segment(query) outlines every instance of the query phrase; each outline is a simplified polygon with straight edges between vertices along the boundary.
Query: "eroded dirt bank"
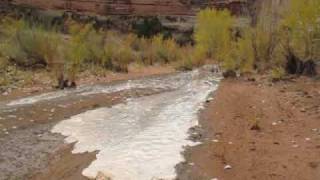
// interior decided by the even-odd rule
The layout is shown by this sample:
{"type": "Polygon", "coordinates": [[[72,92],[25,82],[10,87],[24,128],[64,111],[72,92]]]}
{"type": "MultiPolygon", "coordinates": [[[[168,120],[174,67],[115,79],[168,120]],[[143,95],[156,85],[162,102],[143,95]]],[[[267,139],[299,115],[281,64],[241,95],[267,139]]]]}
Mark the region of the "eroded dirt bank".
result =
{"type": "Polygon", "coordinates": [[[312,180],[319,179],[320,175],[320,82],[305,78],[299,78],[273,84],[266,82],[266,83],[251,82],[247,80],[224,80],[215,95],[215,99],[206,105],[205,110],[200,113],[200,129],[197,136],[204,143],[194,148],[189,148],[185,153],[187,162],[179,165],[177,168],[179,173],[179,180],[209,180],[217,178],[219,180],[267,180],[271,179],[278,180],[312,180]]]}

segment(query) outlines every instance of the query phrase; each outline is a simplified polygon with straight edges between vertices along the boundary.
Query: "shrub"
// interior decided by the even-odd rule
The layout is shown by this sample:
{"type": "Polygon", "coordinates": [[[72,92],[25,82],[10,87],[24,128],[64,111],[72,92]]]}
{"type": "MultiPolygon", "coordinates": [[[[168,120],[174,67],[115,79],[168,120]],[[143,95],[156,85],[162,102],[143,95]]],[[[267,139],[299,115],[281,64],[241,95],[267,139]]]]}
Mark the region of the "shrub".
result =
{"type": "Polygon", "coordinates": [[[148,41],[144,42],[145,44],[146,42],[145,47],[146,46],[150,46],[145,48],[144,51],[148,51],[150,52],[146,52],[146,58],[150,60],[146,60],[151,64],[156,63],[165,63],[165,64],[176,61],[180,58],[179,55],[180,55],[179,51],[180,47],[179,46],[174,39],[170,38],[168,39],[164,39],[163,35],[158,35],[153,37],[151,40],[150,44],[148,45],[148,41]]]}
{"type": "Polygon", "coordinates": [[[258,17],[258,21],[256,25],[252,30],[253,47],[255,60],[255,65],[260,71],[264,71],[272,68],[274,58],[279,57],[278,53],[282,52],[278,50],[283,50],[280,45],[281,37],[279,26],[281,18],[281,14],[284,6],[274,1],[264,1],[262,3],[260,12],[258,17]]]}
{"type": "Polygon", "coordinates": [[[86,36],[83,43],[84,43],[88,51],[87,58],[88,63],[92,63],[93,64],[98,65],[102,64],[102,59],[104,51],[103,46],[104,48],[105,42],[105,34],[101,32],[97,31],[91,27],[90,28],[86,36]]]}
{"type": "Polygon", "coordinates": [[[198,67],[204,64],[205,62],[205,50],[198,49],[198,50],[193,49],[193,47],[187,46],[182,48],[179,51],[180,55],[178,56],[180,57],[179,61],[175,62],[175,68],[179,70],[191,70],[196,67],[198,67]]]}
{"type": "Polygon", "coordinates": [[[241,38],[238,39],[236,43],[236,56],[239,68],[241,72],[241,73],[245,73],[252,72],[254,69],[255,58],[254,53],[252,42],[253,42],[252,31],[250,28],[248,28],[243,31],[241,38]]]}
{"type": "MultiPolygon", "coordinates": [[[[229,53],[225,53],[230,49],[231,45],[231,30],[234,23],[234,19],[231,15],[229,11],[226,10],[220,11],[213,9],[206,9],[199,12],[197,16],[197,22],[194,37],[195,35],[196,46],[201,46],[201,49],[205,49],[208,58],[215,58],[219,61],[223,61],[229,53]]],[[[200,48],[195,48],[198,49],[200,48]]]]}
{"type": "Polygon", "coordinates": [[[284,69],[280,66],[281,67],[277,66],[279,67],[274,67],[271,71],[271,76],[272,80],[277,81],[282,79],[285,75],[286,74],[284,69]]]}
{"type": "Polygon", "coordinates": [[[59,50],[59,45],[61,42],[60,36],[57,32],[45,30],[45,29],[38,25],[31,26],[22,20],[6,19],[2,23],[3,29],[1,30],[3,43],[1,47],[2,52],[5,56],[15,60],[15,62],[21,65],[26,66],[30,66],[36,64],[52,65],[57,58],[58,60],[59,50]]]}
{"type": "Polygon", "coordinates": [[[126,47],[120,47],[115,53],[113,58],[112,56],[112,66],[114,70],[122,72],[128,72],[128,65],[132,62],[134,61],[134,55],[132,50],[126,47]]]}
{"type": "Polygon", "coordinates": [[[180,48],[179,46],[174,39],[170,38],[164,41],[164,47],[166,50],[167,55],[166,56],[167,62],[174,62],[180,59],[180,48]]]}
{"type": "Polygon", "coordinates": [[[155,35],[161,32],[163,29],[162,25],[160,21],[157,17],[144,17],[142,21],[137,21],[139,22],[133,25],[133,29],[135,30],[139,37],[143,37],[150,38],[155,35]]]}
{"type": "Polygon", "coordinates": [[[70,27],[70,38],[68,42],[68,46],[65,53],[67,58],[66,63],[69,81],[74,82],[76,78],[76,74],[80,71],[81,64],[87,59],[90,57],[90,53],[93,53],[93,51],[90,51],[87,44],[88,36],[92,30],[92,28],[93,28],[91,24],[84,25],[76,24],[72,24],[70,27]]]}
{"type": "Polygon", "coordinates": [[[320,47],[320,12],[320,0],[307,0],[303,1],[297,0],[292,0],[290,4],[289,9],[285,12],[283,21],[282,26],[286,33],[287,37],[285,47],[301,59],[306,60],[311,60],[320,59],[320,53],[319,55],[320,47]]]}
{"type": "Polygon", "coordinates": [[[139,43],[140,43],[139,40],[138,36],[134,34],[130,33],[129,34],[125,36],[123,41],[123,45],[129,47],[134,50],[137,51],[142,50],[139,43]]]}
{"type": "Polygon", "coordinates": [[[112,62],[115,52],[117,48],[111,43],[107,43],[107,45],[106,43],[103,49],[104,51],[102,58],[102,65],[104,68],[112,70],[113,66],[112,62]]]}
{"type": "Polygon", "coordinates": [[[25,22],[21,20],[18,21],[11,18],[3,18],[2,20],[1,18],[0,29],[0,36],[1,44],[0,49],[3,56],[4,57],[8,59],[14,59],[19,64],[25,64],[27,60],[28,56],[29,55],[25,52],[24,52],[19,42],[18,37],[17,37],[21,30],[22,30],[27,26],[25,22]]]}
{"type": "Polygon", "coordinates": [[[0,54],[0,86],[4,86],[8,84],[8,81],[6,76],[7,72],[8,62],[5,58],[1,56],[1,51],[0,54]]]}

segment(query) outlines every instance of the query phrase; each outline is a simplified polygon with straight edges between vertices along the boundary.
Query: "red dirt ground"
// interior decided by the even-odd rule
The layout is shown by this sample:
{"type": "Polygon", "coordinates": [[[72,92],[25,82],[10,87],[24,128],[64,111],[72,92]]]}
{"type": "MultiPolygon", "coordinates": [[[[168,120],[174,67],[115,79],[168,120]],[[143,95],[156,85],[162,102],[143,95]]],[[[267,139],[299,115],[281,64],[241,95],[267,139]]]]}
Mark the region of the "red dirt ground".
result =
{"type": "Polygon", "coordinates": [[[208,180],[216,178],[222,180],[315,180],[320,178],[320,81],[313,80],[306,78],[299,78],[284,82],[280,82],[273,84],[266,81],[263,83],[252,82],[245,80],[224,80],[215,95],[215,99],[207,105],[206,109],[199,114],[201,118],[200,123],[203,128],[202,137],[203,144],[189,149],[185,153],[187,162],[178,167],[179,174],[179,179],[184,180],[208,180]],[[231,169],[224,169],[230,164],[231,169]]]}

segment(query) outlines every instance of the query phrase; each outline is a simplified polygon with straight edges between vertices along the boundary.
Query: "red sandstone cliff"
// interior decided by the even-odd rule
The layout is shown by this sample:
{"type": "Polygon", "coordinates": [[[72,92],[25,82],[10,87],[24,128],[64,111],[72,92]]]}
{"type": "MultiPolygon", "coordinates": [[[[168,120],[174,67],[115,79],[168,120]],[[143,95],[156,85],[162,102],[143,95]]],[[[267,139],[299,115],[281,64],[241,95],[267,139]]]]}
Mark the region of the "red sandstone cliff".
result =
{"type": "Polygon", "coordinates": [[[200,8],[208,6],[222,8],[229,8],[233,13],[238,14],[242,11],[243,6],[247,2],[244,0],[12,0],[12,3],[16,5],[24,5],[46,10],[48,9],[55,10],[64,10],[80,12],[101,14],[102,15],[194,15],[200,8]]]}

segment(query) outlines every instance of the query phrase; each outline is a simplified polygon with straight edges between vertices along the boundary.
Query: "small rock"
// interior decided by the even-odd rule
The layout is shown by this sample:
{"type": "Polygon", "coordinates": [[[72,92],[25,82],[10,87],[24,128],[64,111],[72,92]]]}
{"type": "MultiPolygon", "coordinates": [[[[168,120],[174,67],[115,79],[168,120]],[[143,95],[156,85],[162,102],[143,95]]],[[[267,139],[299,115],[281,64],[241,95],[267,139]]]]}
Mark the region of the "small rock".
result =
{"type": "Polygon", "coordinates": [[[257,124],[255,124],[249,129],[259,131],[261,130],[261,126],[260,128],[259,124],[255,123],[257,124]]]}
{"type": "Polygon", "coordinates": [[[190,139],[193,141],[199,141],[201,139],[202,135],[202,134],[197,132],[194,132],[190,135],[190,139]]]}
{"type": "Polygon", "coordinates": [[[34,120],[30,120],[30,122],[34,122],[34,120]]]}
{"type": "Polygon", "coordinates": [[[292,147],[297,148],[300,146],[296,144],[295,144],[293,145],[292,146],[292,147]]]}
{"type": "Polygon", "coordinates": [[[209,97],[206,101],[207,103],[212,101],[214,99],[210,97],[210,99],[209,97]]]}
{"type": "Polygon", "coordinates": [[[275,126],[278,124],[275,122],[273,122],[272,125],[275,126]]]}
{"type": "Polygon", "coordinates": [[[14,115],[10,115],[7,117],[12,118],[16,118],[18,116],[14,115]]]}
{"type": "Polygon", "coordinates": [[[306,112],[306,109],[303,108],[299,111],[303,112],[306,112]]]}
{"type": "Polygon", "coordinates": [[[194,163],[187,163],[191,166],[194,166],[194,163]]]}
{"type": "Polygon", "coordinates": [[[226,170],[232,169],[232,166],[230,165],[225,165],[224,168],[226,170]]]}
{"type": "Polygon", "coordinates": [[[96,176],[95,180],[111,180],[111,178],[107,176],[103,173],[102,172],[98,172],[97,176],[96,176]]]}
{"type": "Polygon", "coordinates": [[[316,168],[319,166],[319,162],[310,162],[309,165],[310,167],[315,169],[316,168]]]}
{"type": "Polygon", "coordinates": [[[306,97],[311,99],[312,98],[314,97],[311,95],[307,95],[306,97]]]}
{"type": "Polygon", "coordinates": [[[229,145],[232,145],[234,143],[232,142],[228,142],[229,145]]]}
{"type": "Polygon", "coordinates": [[[7,92],[2,93],[3,96],[6,96],[10,93],[7,92]]]}
{"type": "Polygon", "coordinates": [[[220,140],[214,139],[213,138],[212,142],[218,143],[219,141],[220,140]]]}
{"type": "Polygon", "coordinates": [[[310,141],[312,139],[310,138],[305,138],[306,141],[310,141]]]}
{"type": "Polygon", "coordinates": [[[213,178],[210,180],[218,180],[218,178],[213,178]]]}
{"type": "Polygon", "coordinates": [[[12,129],[17,129],[17,126],[13,126],[12,129]]]}
{"type": "Polygon", "coordinates": [[[50,110],[50,112],[54,113],[55,111],[54,107],[53,109],[50,110]]]}
{"type": "Polygon", "coordinates": [[[62,105],[58,105],[58,107],[62,108],[66,108],[67,106],[68,105],[64,105],[60,104],[62,105]]]}

